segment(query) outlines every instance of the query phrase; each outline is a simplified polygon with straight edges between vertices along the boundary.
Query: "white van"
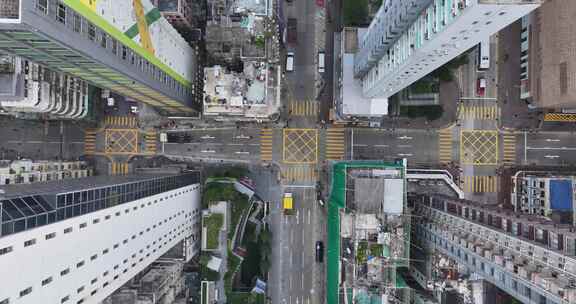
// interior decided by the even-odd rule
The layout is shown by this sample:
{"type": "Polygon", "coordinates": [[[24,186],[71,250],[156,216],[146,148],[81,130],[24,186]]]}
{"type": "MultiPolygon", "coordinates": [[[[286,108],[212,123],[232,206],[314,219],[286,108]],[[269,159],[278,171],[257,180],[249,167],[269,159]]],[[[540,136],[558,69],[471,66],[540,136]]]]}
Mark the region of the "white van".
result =
{"type": "Polygon", "coordinates": [[[286,71],[288,72],[292,72],[294,69],[294,54],[293,52],[289,52],[287,53],[286,62],[286,71]]]}
{"type": "Polygon", "coordinates": [[[324,73],[325,69],[325,53],[323,52],[319,52],[318,55],[318,72],[320,73],[324,73]]]}

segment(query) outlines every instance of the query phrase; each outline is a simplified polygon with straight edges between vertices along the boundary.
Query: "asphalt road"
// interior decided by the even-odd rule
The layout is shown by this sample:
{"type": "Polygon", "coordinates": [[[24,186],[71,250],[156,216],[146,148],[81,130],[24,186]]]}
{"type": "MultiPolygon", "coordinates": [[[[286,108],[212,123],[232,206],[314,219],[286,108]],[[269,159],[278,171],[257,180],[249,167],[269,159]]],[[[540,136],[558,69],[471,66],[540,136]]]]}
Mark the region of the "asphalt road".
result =
{"type": "Polygon", "coordinates": [[[524,136],[518,136],[520,140],[523,155],[517,158],[520,159],[524,159],[524,163],[528,165],[534,164],[541,165],[563,165],[576,163],[576,136],[569,132],[541,132],[539,133],[524,133],[524,136]]]}
{"type": "Polygon", "coordinates": [[[65,159],[76,159],[84,153],[84,130],[74,122],[66,121],[59,122],[55,121],[47,122],[13,119],[6,117],[0,117],[0,124],[2,131],[0,134],[0,154],[1,159],[26,158],[36,160],[65,159]]]}
{"type": "Polygon", "coordinates": [[[170,132],[189,136],[189,141],[184,143],[174,142],[165,143],[163,148],[165,155],[178,156],[184,156],[197,159],[229,160],[249,162],[258,160],[260,156],[260,129],[246,129],[224,128],[222,129],[211,129],[207,130],[199,129],[193,129],[186,131],[170,132]]]}
{"type": "Polygon", "coordinates": [[[323,282],[325,281],[324,264],[315,261],[315,243],[325,235],[325,226],[324,217],[320,215],[324,210],[316,203],[316,190],[312,187],[301,188],[285,187],[284,192],[293,192],[295,212],[291,215],[284,215],[280,201],[271,204],[273,218],[276,228],[276,233],[274,239],[278,241],[278,253],[275,265],[277,271],[273,275],[270,283],[272,303],[294,304],[323,303],[323,282]]]}
{"type": "Polygon", "coordinates": [[[399,158],[407,158],[408,162],[411,166],[421,164],[435,164],[439,163],[438,156],[438,132],[430,130],[423,130],[397,129],[393,131],[378,129],[351,129],[351,141],[348,145],[348,150],[353,144],[353,153],[348,152],[354,160],[372,159],[387,160],[393,160],[399,158]]]}

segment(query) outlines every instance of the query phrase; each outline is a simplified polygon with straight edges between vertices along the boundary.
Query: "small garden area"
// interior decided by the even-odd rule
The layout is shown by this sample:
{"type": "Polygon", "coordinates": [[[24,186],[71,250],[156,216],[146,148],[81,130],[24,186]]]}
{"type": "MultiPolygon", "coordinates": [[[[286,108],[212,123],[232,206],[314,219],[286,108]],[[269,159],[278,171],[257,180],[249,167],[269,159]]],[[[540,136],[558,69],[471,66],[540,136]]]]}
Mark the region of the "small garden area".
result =
{"type": "Polygon", "coordinates": [[[223,214],[215,213],[210,215],[203,218],[203,227],[205,227],[207,231],[206,236],[206,249],[217,249],[219,244],[219,234],[222,228],[224,221],[223,214]]]}

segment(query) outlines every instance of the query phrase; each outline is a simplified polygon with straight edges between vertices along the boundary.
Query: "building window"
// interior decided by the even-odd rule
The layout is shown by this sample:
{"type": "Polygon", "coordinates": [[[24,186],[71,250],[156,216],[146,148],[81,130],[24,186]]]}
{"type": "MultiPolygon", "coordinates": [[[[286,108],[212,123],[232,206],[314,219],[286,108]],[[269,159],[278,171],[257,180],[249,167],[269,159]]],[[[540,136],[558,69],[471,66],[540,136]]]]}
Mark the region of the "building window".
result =
{"type": "Polygon", "coordinates": [[[98,279],[96,278],[95,278],[91,280],[91,284],[92,284],[96,283],[98,279]]]}
{"type": "Polygon", "coordinates": [[[81,293],[85,288],[86,287],[82,286],[77,289],[77,293],[81,293]]]}
{"type": "Polygon", "coordinates": [[[12,246],[8,246],[10,247],[7,247],[0,249],[0,255],[3,255],[8,253],[12,251],[12,246]]]}
{"type": "Polygon", "coordinates": [[[109,251],[109,249],[104,249],[102,253],[103,255],[108,253],[109,251]]]}
{"type": "Polygon", "coordinates": [[[73,229],[72,227],[67,227],[69,228],[64,229],[64,232],[65,234],[70,233],[74,230],[73,229]]]}
{"type": "Polygon", "coordinates": [[[64,303],[68,301],[69,300],[69,296],[65,296],[65,297],[61,299],[61,303],[64,303]]]}
{"type": "Polygon", "coordinates": [[[28,247],[33,245],[36,244],[36,239],[30,239],[32,240],[28,240],[24,242],[24,247],[28,247]]]}
{"type": "Polygon", "coordinates": [[[84,299],[81,299],[77,301],[77,304],[81,304],[84,303],[84,299]]]}
{"type": "Polygon", "coordinates": [[[87,223],[81,223],[79,226],[80,229],[85,228],[87,227],[87,223]]]}
{"type": "Polygon", "coordinates": [[[56,234],[54,231],[53,233],[47,234],[45,237],[46,241],[47,240],[55,238],[56,234]]]}
{"type": "Polygon", "coordinates": [[[92,256],[91,255],[91,259],[92,261],[96,259],[97,258],[97,254],[96,254],[92,256]]]}
{"type": "Polygon", "coordinates": [[[48,0],[37,0],[36,4],[36,8],[40,11],[45,14],[47,14],[48,10],[48,0]]]}
{"type": "Polygon", "coordinates": [[[82,267],[85,263],[86,262],[82,261],[76,264],[77,269],[78,268],[82,267]]]}
{"type": "Polygon", "coordinates": [[[1,301],[0,300],[0,304],[9,304],[10,302],[9,303],[9,298],[7,298],[5,299],[1,301]]]}
{"type": "Polygon", "coordinates": [[[20,292],[19,294],[21,298],[22,297],[25,296],[31,293],[32,291],[32,287],[29,287],[21,291],[20,292]]]}
{"type": "Polygon", "coordinates": [[[63,276],[67,275],[70,271],[70,269],[68,268],[60,272],[60,275],[63,276]]]}
{"type": "Polygon", "coordinates": [[[66,7],[63,3],[59,3],[58,5],[56,17],[57,21],[62,23],[65,24],[66,24],[66,7]]]}
{"type": "Polygon", "coordinates": [[[44,286],[52,282],[53,280],[53,278],[51,277],[49,277],[45,279],[41,282],[42,286],[44,286]]]}
{"type": "Polygon", "coordinates": [[[96,289],[92,291],[91,294],[92,296],[97,293],[97,289],[96,289]]]}
{"type": "Polygon", "coordinates": [[[94,219],[93,222],[93,224],[96,224],[100,222],[100,219],[94,219]]]}

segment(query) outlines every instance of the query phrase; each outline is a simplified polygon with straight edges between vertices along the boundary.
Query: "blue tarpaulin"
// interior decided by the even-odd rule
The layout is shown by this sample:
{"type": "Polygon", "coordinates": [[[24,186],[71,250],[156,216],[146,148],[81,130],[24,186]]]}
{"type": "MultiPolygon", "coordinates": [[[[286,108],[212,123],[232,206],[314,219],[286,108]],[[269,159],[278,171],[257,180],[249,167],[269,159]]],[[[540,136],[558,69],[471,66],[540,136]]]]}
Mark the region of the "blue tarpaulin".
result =
{"type": "Polygon", "coordinates": [[[573,197],[572,180],[566,179],[556,179],[550,181],[550,208],[553,210],[572,210],[573,206],[573,197]]]}

